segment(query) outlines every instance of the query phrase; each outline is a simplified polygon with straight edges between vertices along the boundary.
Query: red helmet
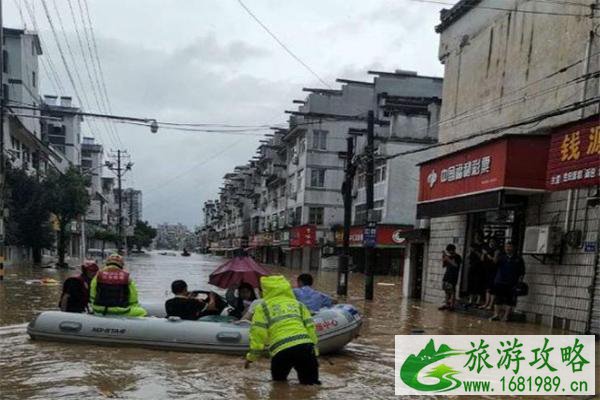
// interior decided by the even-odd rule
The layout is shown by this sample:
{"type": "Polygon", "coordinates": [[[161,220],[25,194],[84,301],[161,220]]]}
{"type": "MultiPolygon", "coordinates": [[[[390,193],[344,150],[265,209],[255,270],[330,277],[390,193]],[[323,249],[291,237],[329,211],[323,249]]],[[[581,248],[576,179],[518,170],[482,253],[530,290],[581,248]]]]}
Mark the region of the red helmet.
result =
{"type": "Polygon", "coordinates": [[[118,254],[111,254],[106,260],[105,265],[108,266],[113,265],[123,269],[124,266],[124,260],[122,256],[118,254]]]}
{"type": "Polygon", "coordinates": [[[99,268],[95,260],[88,259],[84,260],[84,261],[82,265],[82,270],[85,272],[90,272],[94,273],[98,272],[99,268]]]}

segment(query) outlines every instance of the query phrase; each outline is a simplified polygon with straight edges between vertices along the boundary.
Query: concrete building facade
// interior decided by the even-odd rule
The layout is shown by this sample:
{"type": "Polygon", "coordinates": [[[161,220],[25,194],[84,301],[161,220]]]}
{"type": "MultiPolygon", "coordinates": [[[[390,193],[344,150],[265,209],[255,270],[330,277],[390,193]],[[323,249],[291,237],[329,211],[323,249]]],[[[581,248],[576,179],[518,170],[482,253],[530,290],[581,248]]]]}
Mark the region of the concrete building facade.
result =
{"type": "MultiPolygon", "coordinates": [[[[411,262],[409,269],[422,262],[424,239],[415,214],[418,169],[415,160],[423,159],[421,155],[386,158],[398,152],[424,147],[436,141],[442,87],[440,78],[422,77],[413,72],[399,71],[393,73],[375,72],[373,83],[340,79],[340,90],[305,88],[306,99],[293,101],[299,108],[287,112],[291,115],[288,129],[277,129],[260,143],[255,157],[246,164],[225,175],[219,198],[204,204],[204,226],[199,233],[203,247],[213,252],[228,254],[241,247],[249,251],[261,262],[277,264],[304,270],[338,268],[344,210],[341,191],[345,176],[347,138],[350,131],[365,130],[367,112],[375,108],[378,122],[377,130],[376,204],[380,204],[378,223],[378,265],[386,265],[377,272],[399,274],[404,273],[404,264],[411,262]],[[411,253],[409,247],[419,243],[421,256],[417,258],[418,249],[411,253]]],[[[363,236],[365,217],[364,169],[361,162],[365,152],[365,139],[359,136],[355,141],[358,170],[353,191],[353,224],[351,232],[354,264],[359,269],[364,267],[363,236]]]]}
{"type": "MultiPolygon", "coordinates": [[[[570,160],[567,153],[560,153],[569,138],[573,138],[568,123],[585,123],[586,117],[597,114],[597,77],[590,75],[599,70],[598,41],[592,16],[584,7],[514,0],[508,10],[504,0],[467,1],[461,0],[451,10],[443,10],[437,30],[440,34],[439,58],[444,65],[443,101],[439,126],[439,142],[447,144],[437,149],[439,158],[423,166],[422,171],[429,171],[429,175],[421,175],[421,196],[418,211],[422,218],[430,217],[430,238],[425,262],[423,300],[441,302],[443,298],[440,254],[448,243],[453,243],[466,256],[477,231],[502,241],[512,241],[520,252],[530,253],[527,230],[532,227],[547,226],[561,231],[561,241],[553,255],[525,254],[526,270],[525,280],[529,285],[529,295],[519,298],[517,309],[530,321],[580,332],[600,332],[600,292],[597,288],[599,210],[596,202],[598,179],[586,174],[599,165],[593,159],[581,180],[576,171],[550,176],[550,171],[558,165],[567,165],[570,160]],[[508,181],[527,172],[532,176],[539,172],[538,181],[522,185],[506,185],[508,181]],[[477,162],[477,173],[483,175],[480,163],[487,160],[491,179],[472,178],[472,163],[477,162]],[[495,179],[494,166],[504,162],[501,157],[509,157],[501,177],[505,184],[490,182],[495,179]],[[439,186],[445,186],[452,198],[428,197],[439,186]],[[481,191],[455,190],[459,185],[468,186],[472,181],[481,191]],[[441,166],[455,158],[464,160],[440,172],[441,166]],[[557,17],[550,14],[557,11],[582,15],[557,17]],[[521,149],[530,149],[527,155],[518,155],[521,149]],[[544,168],[534,172],[538,160],[544,168]],[[585,101],[592,101],[593,106],[583,107],[585,101]],[[496,149],[507,145],[511,152],[496,149]]],[[[463,267],[458,292],[469,293],[469,263],[463,267]]],[[[586,150],[582,141],[587,141],[588,131],[581,129],[582,158],[586,150]]],[[[595,2],[581,1],[581,5],[590,5],[595,2]]]]}

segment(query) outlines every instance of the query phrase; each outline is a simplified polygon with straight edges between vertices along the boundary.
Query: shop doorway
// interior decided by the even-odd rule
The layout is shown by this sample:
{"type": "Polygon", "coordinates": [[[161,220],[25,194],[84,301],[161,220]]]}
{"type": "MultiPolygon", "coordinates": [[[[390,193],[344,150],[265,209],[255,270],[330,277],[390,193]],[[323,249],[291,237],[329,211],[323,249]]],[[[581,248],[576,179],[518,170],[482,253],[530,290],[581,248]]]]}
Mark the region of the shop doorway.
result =
{"type": "Polygon", "coordinates": [[[424,250],[424,243],[411,243],[410,262],[412,266],[411,280],[413,281],[411,283],[410,298],[421,299],[422,293],[423,270],[424,250]]]}
{"type": "Polygon", "coordinates": [[[461,297],[468,294],[472,289],[468,286],[478,284],[472,279],[472,272],[469,260],[469,255],[471,247],[475,242],[477,235],[481,235],[484,244],[489,244],[492,239],[496,242],[498,248],[502,250],[506,242],[511,242],[518,249],[522,248],[522,243],[525,226],[525,218],[524,211],[520,208],[516,209],[502,209],[483,212],[479,213],[469,214],[468,219],[468,224],[467,235],[463,252],[463,268],[461,272],[459,288],[461,297]]]}

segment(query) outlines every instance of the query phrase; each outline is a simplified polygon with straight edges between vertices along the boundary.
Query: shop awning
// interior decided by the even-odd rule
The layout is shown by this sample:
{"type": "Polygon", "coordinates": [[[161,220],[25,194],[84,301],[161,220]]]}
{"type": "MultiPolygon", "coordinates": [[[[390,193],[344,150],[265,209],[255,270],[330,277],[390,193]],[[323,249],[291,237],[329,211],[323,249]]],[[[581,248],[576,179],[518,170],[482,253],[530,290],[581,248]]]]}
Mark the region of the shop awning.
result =
{"type": "Polygon", "coordinates": [[[522,204],[524,195],[544,192],[546,188],[546,168],[548,157],[549,137],[538,135],[520,135],[512,134],[493,139],[459,151],[420,164],[420,175],[417,211],[417,218],[429,218],[518,206],[522,204]]]}

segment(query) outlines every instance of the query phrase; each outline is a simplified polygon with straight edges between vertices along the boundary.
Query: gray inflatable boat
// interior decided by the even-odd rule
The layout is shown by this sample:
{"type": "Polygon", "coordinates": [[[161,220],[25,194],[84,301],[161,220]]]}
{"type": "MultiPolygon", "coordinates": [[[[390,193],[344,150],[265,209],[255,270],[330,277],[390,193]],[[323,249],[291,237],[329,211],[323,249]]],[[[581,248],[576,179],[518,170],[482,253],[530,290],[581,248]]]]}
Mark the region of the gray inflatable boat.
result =
{"type": "MultiPolygon", "coordinates": [[[[249,322],[236,323],[219,321],[187,321],[176,318],[164,318],[162,307],[144,304],[150,315],[156,316],[141,318],[106,316],[50,311],[41,312],[28,326],[27,331],[32,339],[103,345],[145,347],[177,351],[198,352],[211,352],[235,354],[244,354],[249,348],[249,322]]],[[[322,354],[337,352],[357,336],[362,322],[360,314],[353,306],[344,304],[328,309],[323,309],[313,317],[319,339],[319,349],[322,354]]]]}

